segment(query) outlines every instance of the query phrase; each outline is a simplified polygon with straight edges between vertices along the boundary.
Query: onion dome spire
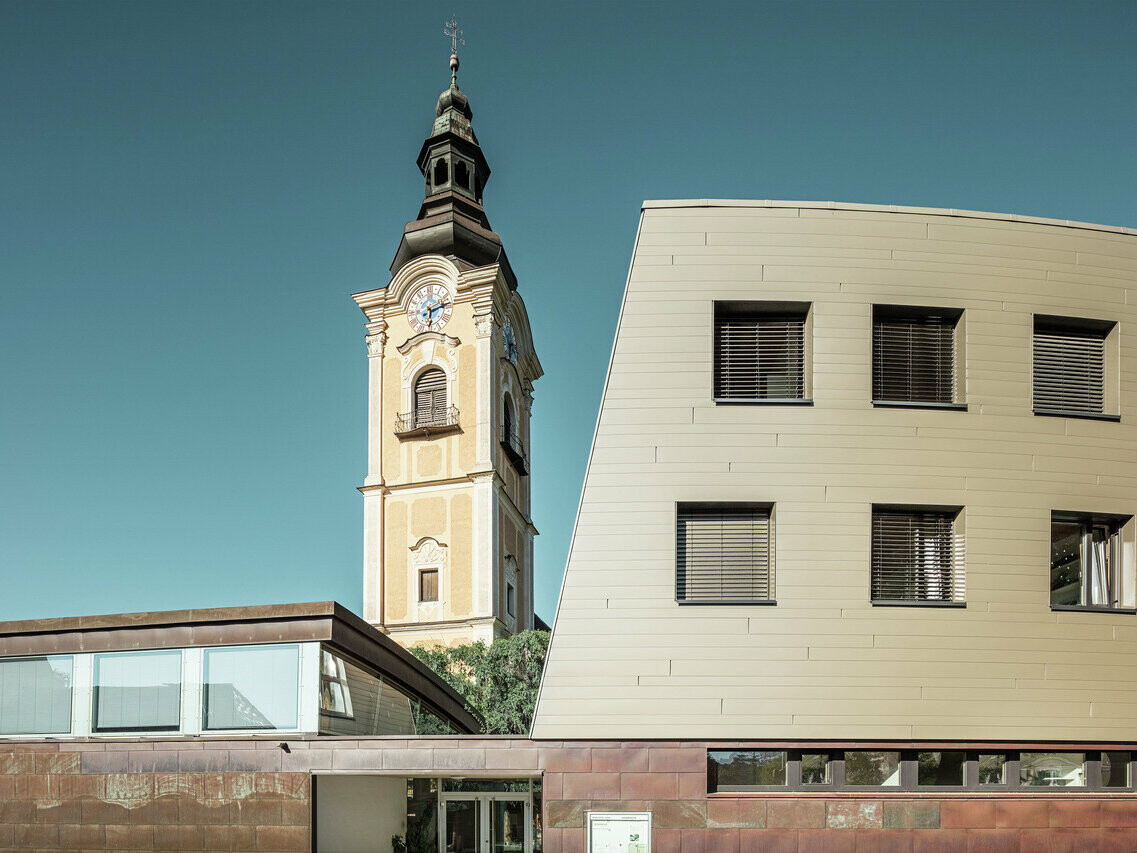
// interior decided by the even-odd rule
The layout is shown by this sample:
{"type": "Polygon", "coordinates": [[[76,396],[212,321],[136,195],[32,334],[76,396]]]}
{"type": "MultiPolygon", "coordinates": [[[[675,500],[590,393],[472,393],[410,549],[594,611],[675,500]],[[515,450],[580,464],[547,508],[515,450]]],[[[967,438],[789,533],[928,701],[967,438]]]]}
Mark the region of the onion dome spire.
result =
{"type": "Polygon", "coordinates": [[[472,127],[473,113],[467,97],[457,86],[458,64],[457,45],[463,42],[455,20],[451,19],[444,32],[451,37],[450,86],[438,96],[432,128],[421,148],[416,163],[424,178],[425,196],[416,219],[408,223],[391,267],[392,276],[413,258],[425,254],[443,254],[467,268],[499,263],[511,288],[516,289],[516,280],[507,259],[499,236],[492,231],[482,204],[482,194],[491,171],[472,127]]]}

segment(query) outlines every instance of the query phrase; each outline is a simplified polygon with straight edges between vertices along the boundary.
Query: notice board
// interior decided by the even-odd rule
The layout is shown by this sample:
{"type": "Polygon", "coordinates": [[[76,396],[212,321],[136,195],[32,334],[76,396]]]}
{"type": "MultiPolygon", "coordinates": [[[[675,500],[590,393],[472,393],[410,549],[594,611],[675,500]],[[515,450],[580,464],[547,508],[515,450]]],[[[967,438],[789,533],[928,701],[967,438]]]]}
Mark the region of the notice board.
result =
{"type": "Polygon", "coordinates": [[[588,853],[651,853],[651,832],[652,812],[587,812],[588,844],[588,853]]]}

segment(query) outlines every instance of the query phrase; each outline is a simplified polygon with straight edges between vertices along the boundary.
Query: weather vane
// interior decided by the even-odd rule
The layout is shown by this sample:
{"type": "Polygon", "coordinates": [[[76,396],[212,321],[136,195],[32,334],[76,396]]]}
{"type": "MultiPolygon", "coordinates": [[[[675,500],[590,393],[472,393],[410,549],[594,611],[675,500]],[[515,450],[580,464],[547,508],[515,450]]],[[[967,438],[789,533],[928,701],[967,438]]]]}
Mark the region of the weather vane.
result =
{"type": "Polygon", "coordinates": [[[457,88],[456,75],[459,65],[457,53],[459,44],[465,45],[465,41],[461,37],[464,31],[459,28],[456,18],[452,15],[451,19],[444,25],[444,34],[450,37],[452,45],[450,61],[450,65],[452,72],[452,85],[457,88]]]}

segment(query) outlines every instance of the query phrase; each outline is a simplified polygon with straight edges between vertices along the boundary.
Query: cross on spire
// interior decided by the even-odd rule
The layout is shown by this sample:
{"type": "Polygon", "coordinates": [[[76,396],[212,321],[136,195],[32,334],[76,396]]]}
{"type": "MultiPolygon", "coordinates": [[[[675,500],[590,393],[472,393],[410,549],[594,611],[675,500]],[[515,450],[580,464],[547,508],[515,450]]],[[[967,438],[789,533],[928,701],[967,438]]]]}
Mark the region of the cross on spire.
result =
{"type": "Polygon", "coordinates": [[[444,34],[450,38],[452,43],[451,55],[457,55],[459,44],[465,45],[465,41],[461,37],[464,31],[459,28],[456,18],[452,16],[450,20],[444,25],[444,34]]]}
{"type": "Polygon", "coordinates": [[[444,34],[450,37],[452,45],[452,50],[450,58],[450,65],[452,73],[452,79],[451,84],[453,88],[457,89],[456,76],[459,65],[457,53],[459,44],[465,45],[465,41],[461,37],[464,31],[459,28],[456,18],[452,15],[451,19],[444,25],[444,34]]]}

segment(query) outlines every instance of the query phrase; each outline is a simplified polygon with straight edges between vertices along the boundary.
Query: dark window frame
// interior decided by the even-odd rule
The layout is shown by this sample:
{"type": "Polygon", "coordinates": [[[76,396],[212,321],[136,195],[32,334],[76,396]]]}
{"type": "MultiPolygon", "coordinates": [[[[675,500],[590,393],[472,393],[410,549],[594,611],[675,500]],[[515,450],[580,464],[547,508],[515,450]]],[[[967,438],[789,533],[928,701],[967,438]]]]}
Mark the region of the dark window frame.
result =
{"type": "Polygon", "coordinates": [[[960,353],[959,325],[964,313],[963,309],[934,307],[889,305],[873,305],[871,324],[872,353],[871,358],[872,403],[875,407],[940,409],[966,412],[968,404],[961,402],[962,392],[959,380],[960,353]],[[945,344],[949,363],[946,373],[947,390],[944,394],[941,384],[944,369],[941,363],[931,363],[946,356],[943,351],[945,344]],[[908,376],[902,380],[888,374],[907,364],[908,376]],[[916,377],[920,368],[937,377],[931,380],[916,377]],[[901,385],[906,386],[906,393],[888,393],[901,385]],[[915,357],[922,353],[928,360],[921,365],[915,357]],[[904,359],[897,357],[904,349],[904,359]],[[884,356],[888,350],[892,357],[884,356]]]}
{"type": "Polygon", "coordinates": [[[1137,608],[1121,603],[1122,574],[1125,569],[1121,534],[1124,527],[1133,520],[1133,516],[1129,515],[1052,510],[1050,520],[1050,543],[1051,553],[1048,571],[1050,591],[1050,607],[1052,611],[1096,612],[1108,613],[1137,614],[1137,608]],[[1082,529],[1079,559],[1081,576],[1080,582],[1080,604],[1054,603],[1054,575],[1055,569],[1053,552],[1055,540],[1054,529],[1057,524],[1080,525],[1082,529]],[[1087,540],[1092,540],[1094,530],[1103,527],[1109,529],[1110,547],[1110,572],[1118,604],[1089,604],[1090,595],[1091,575],[1087,568],[1086,554],[1087,540]]]}
{"type": "Polygon", "coordinates": [[[776,605],[775,588],[775,555],[774,504],[770,502],[677,502],[674,507],[675,553],[675,600],[680,606],[763,605],[776,605]],[[765,517],[766,554],[765,571],[766,597],[734,598],[690,597],[685,593],[690,572],[685,562],[686,556],[681,549],[685,540],[680,527],[684,514],[691,515],[705,514],[709,516],[730,511],[741,513],[753,513],[755,518],[765,517]]]}
{"type": "Polygon", "coordinates": [[[712,397],[716,404],[739,405],[812,405],[810,372],[811,368],[809,331],[812,303],[804,302],[717,300],[713,302],[711,330],[712,370],[712,397]],[[741,330],[727,331],[726,325],[744,326],[753,322],[756,347],[774,348],[764,369],[762,359],[756,354],[753,361],[753,376],[748,378],[746,364],[727,365],[726,352],[732,348],[728,338],[735,336],[734,348],[741,346],[736,339],[741,330]],[[796,394],[792,396],[771,396],[760,392],[760,386],[770,387],[770,381],[778,375],[773,369],[781,359],[787,366],[794,347],[797,347],[796,372],[787,369],[784,373],[796,386],[796,394]],[[756,394],[744,394],[741,389],[732,392],[730,385],[753,384],[756,394]],[[784,352],[779,356],[777,352],[777,338],[780,331],[785,337],[784,352]],[[761,330],[762,323],[768,325],[763,343],[761,330]],[[730,379],[736,374],[743,378],[730,379]]]}
{"type": "Polygon", "coordinates": [[[1110,368],[1109,338],[1118,325],[1115,321],[1041,314],[1035,314],[1032,319],[1031,352],[1031,406],[1034,415],[1117,421],[1121,419],[1119,414],[1108,412],[1109,395],[1108,386],[1113,372],[1110,368]],[[1062,364],[1052,362],[1048,364],[1040,363],[1040,350],[1056,346],[1046,338],[1065,337],[1070,340],[1080,339],[1100,341],[1101,355],[1100,372],[1101,376],[1100,409],[1086,405],[1087,395],[1094,393],[1086,387],[1064,397],[1074,405],[1061,405],[1063,394],[1059,387],[1062,373],[1085,374],[1085,364],[1079,362],[1077,356],[1062,364]],[[1048,372],[1050,377],[1039,377],[1048,372]],[[1077,404],[1080,396],[1082,404],[1077,404]]]}
{"type": "MultiPolygon", "coordinates": [[[[966,608],[966,557],[958,553],[961,549],[959,525],[964,510],[963,506],[895,504],[875,504],[871,505],[870,526],[870,603],[874,606],[949,607],[966,608]],[[895,532],[883,533],[886,516],[899,517],[940,516],[944,518],[950,517],[951,542],[949,547],[950,565],[948,572],[951,598],[915,598],[892,597],[877,594],[886,583],[882,575],[886,561],[893,561],[897,558],[878,547],[879,536],[896,536],[895,532]]],[[[925,579],[916,574],[912,582],[919,583],[925,579]]],[[[919,572],[914,566],[912,572],[919,572]]],[[[890,579],[889,584],[897,582],[890,579]]]]}

